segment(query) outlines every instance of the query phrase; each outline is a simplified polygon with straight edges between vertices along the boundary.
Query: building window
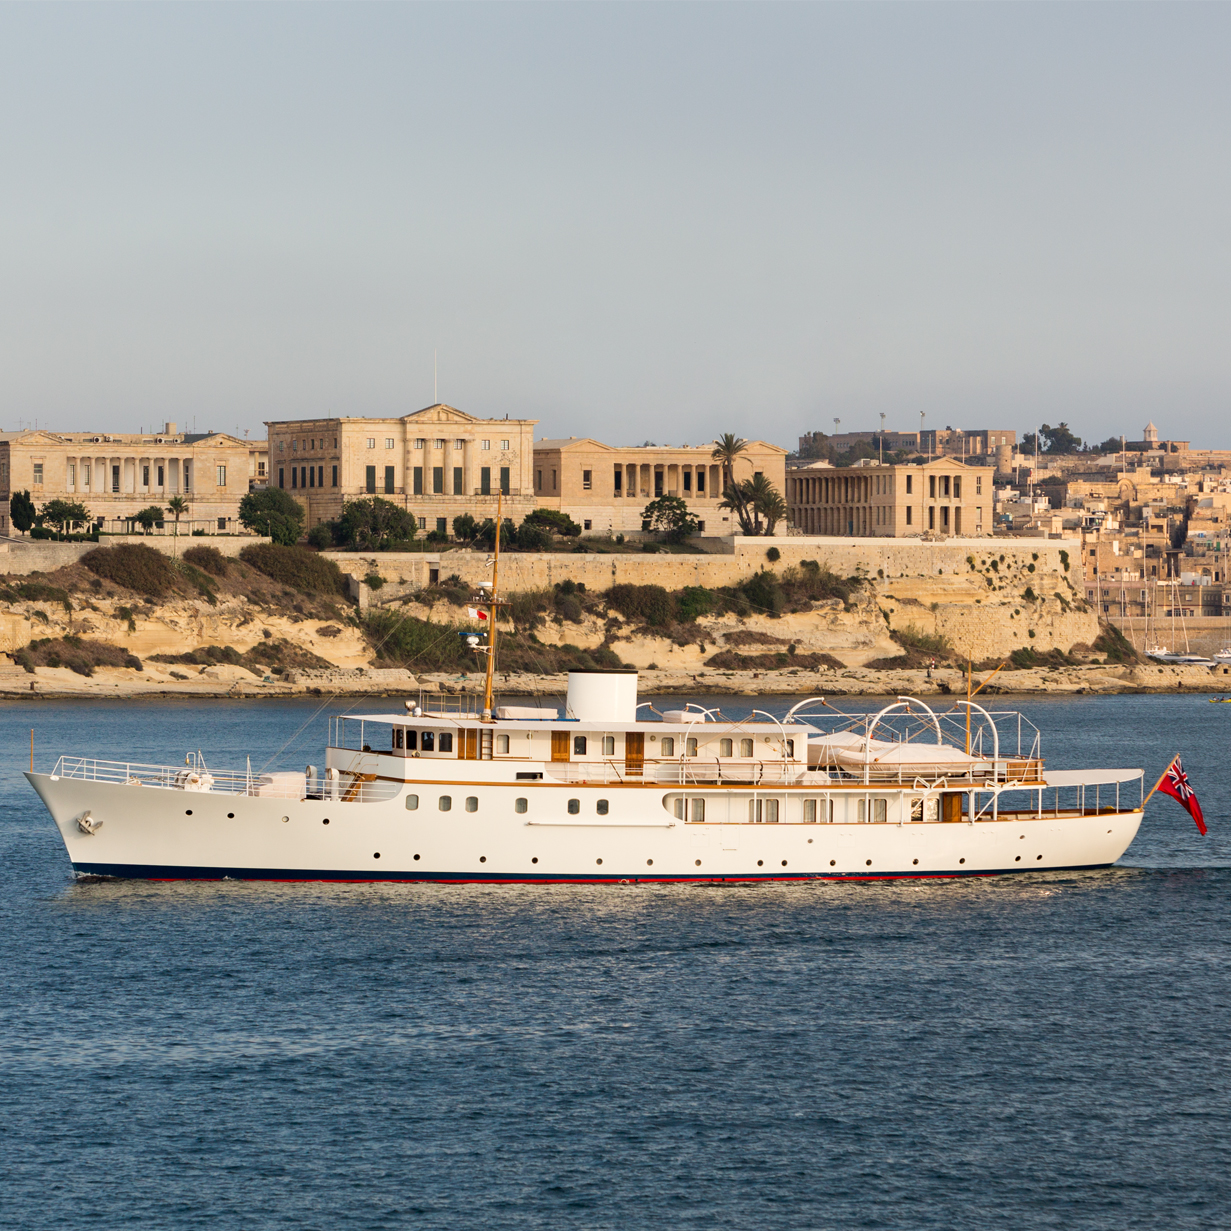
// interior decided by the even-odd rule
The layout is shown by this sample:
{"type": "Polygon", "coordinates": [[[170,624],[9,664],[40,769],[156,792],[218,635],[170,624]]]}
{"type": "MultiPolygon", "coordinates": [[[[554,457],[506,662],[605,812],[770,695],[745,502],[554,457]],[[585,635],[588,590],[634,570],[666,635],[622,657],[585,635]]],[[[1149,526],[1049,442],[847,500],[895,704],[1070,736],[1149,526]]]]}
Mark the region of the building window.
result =
{"type": "MultiPolygon", "coordinates": [[[[36,485],[42,485],[44,482],[44,463],[38,462],[33,464],[33,483],[36,485]]],[[[115,490],[119,490],[117,485],[115,490]]]]}
{"type": "Polygon", "coordinates": [[[913,485],[913,476],[908,473],[905,477],[905,490],[906,494],[911,494],[913,485]]]}
{"type": "MultiPolygon", "coordinates": [[[[159,488],[165,487],[165,468],[162,466],[157,466],[157,481],[159,488]]],[[[261,478],[265,476],[265,463],[258,463],[258,474],[261,478]]]]}
{"type": "Polygon", "coordinates": [[[308,486],[312,487],[316,487],[316,470],[315,466],[307,467],[308,481],[308,486]]]}
{"type": "Polygon", "coordinates": [[[444,467],[433,467],[432,472],[432,494],[444,494],[444,467]]]}
{"type": "Polygon", "coordinates": [[[506,439],[500,441],[500,449],[504,451],[508,451],[510,447],[510,441],[506,439]]]}
{"type": "Polygon", "coordinates": [[[953,479],[953,499],[961,499],[961,477],[956,475],[953,479]]]}
{"type": "Polygon", "coordinates": [[[464,495],[463,476],[463,471],[462,467],[453,467],[453,495],[464,495]]]}
{"type": "Polygon", "coordinates": [[[683,492],[691,492],[692,471],[684,470],[682,478],[683,480],[683,492]]]}
{"type": "Polygon", "coordinates": [[[147,465],[143,465],[142,470],[142,485],[148,488],[150,485],[150,467],[147,465]]]}
{"type": "Polygon", "coordinates": [[[376,446],[376,438],[367,438],[366,444],[368,449],[374,449],[376,446]]]}
{"type": "Polygon", "coordinates": [[[76,468],[74,464],[70,463],[67,466],[67,482],[70,487],[75,486],[76,478],[76,468]]]}
{"type": "Polygon", "coordinates": [[[490,440],[480,440],[480,446],[481,450],[490,450],[490,440]]]}
{"type": "Polygon", "coordinates": [[[587,491],[592,490],[592,471],[588,470],[583,470],[582,475],[582,482],[583,490],[587,491]]]}
{"type": "Polygon", "coordinates": [[[438,450],[443,450],[445,447],[445,439],[434,439],[433,443],[433,447],[438,450]]]}
{"type": "Polygon", "coordinates": [[[227,471],[225,465],[217,465],[217,486],[227,486],[227,471]]]}
{"type": "Polygon", "coordinates": [[[704,493],[706,489],[705,478],[705,471],[698,471],[696,475],[696,491],[699,496],[704,493]]]}
{"type": "Polygon", "coordinates": [[[491,493],[491,471],[490,467],[482,467],[480,470],[480,494],[488,497],[491,493]]]}
{"type": "Polygon", "coordinates": [[[502,494],[507,496],[511,494],[510,479],[510,467],[500,467],[500,490],[502,494]]]}
{"type": "Polygon", "coordinates": [[[943,498],[950,498],[951,490],[950,476],[946,475],[941,478],[943,498]]]}
{"type": "MultiPolygon", "coordinates": [[[[111,486],[113,494],[120,492],[120,467],[118,464],[111,467],[111,486]]],[[[38,481],[41,482],[41,466],[37,468],[39,474],[38,481]]],[[[186,474],[185,486],[187,486],[187,472],[186,474]]]]}
{"type": "Polygon", "coordinates": [[[412,477],[412,490],[414,495],[423,495],[423,467],[418,466],[413,468],[412,477]]]}
{"type": "Polygon", "coordinates": [[[395,446],[395,438],[385,438],[385,449],[393,449],[395,446]]]}
{"type": "Polygon", "coordinates": [[[909,525],[913,524],[913,509],[910,505],[905,508],[905,524],[909,525]]]}
{"type": "Polygon", "coordinates": [[[291,440],[292,451],[298,451],[298,442],[295,438],[291,440]]]}
{"type": "Polygon", "coordinates": [[[284,468],[279,468],[278,473],[278,488],[285,489],[285,473],[284,468]]]}
{"type": "Polygon", "coordinates": [[[462,439],[454,439],[453,446],[455,450],[463,450],[466,442],[462,439]]]}
{"type": "Polygon", "coordinates": [[[436,532],[440,535],[447,535],[448,531],[448,524],[446,518],[441,517],[436,519],[436,532]]]}
{"type": "Polygon", "coordinates": [[[368,494],[375,494],[376,490],[376,466],[367,466],[365,469],[365,489],[368,494]]]}
{"type": "MultiPolygon", "coordinates": [[[[615,496],[622,496],[623,468],[620,466],[616,466],[613,474],[614,484],[613,488],[615,496]]],[[[541,487],[541,470],[538,474],[538,479],[537,486],[541,487]]]]}
{"type": "Polygon", "coordinates": [[[426,517],[418,517],[417,520],[417,525],[418,529],[422,530],[426,529],[426,517]]]}
{"type": "Polygon", "coordinates": [[[384,491],[386,495],[395,494],[395,466],[386,466],[384,469],[384,491]]]}
{"type": "Polygon", "coordinates": [[[938,477],[932,474],[929,478],[929,499],[935,499],[937,494],[937,489],[936,478],[938,477]]]}
{"type": "Polygon", "coordinates": [[[590,519],[585,519],[583,523],[583,528],[586,530],[591,530],[592,526],[592,523],[590,519]]]}
{"type": "Polygon", "coordinates": [[[554,469],[551,471],[552,483],[552,489],[554,492],[557,488],[557,473],[554,469]]]}
{"type": "Polygon", "coordinates": [[[227,520],[224,516],[217,519],[217,529],[220,531],[225,531],[227,520]]]}
{"type": "Polygon", "coordinates": [[[277,442],[277,451],[280,453],[284,452],[284,441],[280,439],[277,442]]]}
{"type": "Polygon", "coordinates": [[[935,530],[935,513],[936,511],[935,506],[929,506],[928,511],[928,526],[929,530],[935,530]]]}
{"type": "Polygon", "coordinates": [[[338,486],[338,465],[332,465],[332,477],[331,486],[335,488],[338,486]]]}

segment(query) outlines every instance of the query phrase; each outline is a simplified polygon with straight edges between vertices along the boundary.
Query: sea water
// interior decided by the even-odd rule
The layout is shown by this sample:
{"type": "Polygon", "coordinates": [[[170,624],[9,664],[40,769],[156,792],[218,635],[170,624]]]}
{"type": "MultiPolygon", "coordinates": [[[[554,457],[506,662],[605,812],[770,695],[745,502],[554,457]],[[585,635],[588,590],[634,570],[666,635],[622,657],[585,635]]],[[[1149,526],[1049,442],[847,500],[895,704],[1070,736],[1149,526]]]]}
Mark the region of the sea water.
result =
{"type": "MultiPolygon", "coordinates": [[[[1146,766],[1153,777],[1180,750],[1211,824],[1204,839],[1174,802],[1156,796],[1137,841],[1114,870],[952,882],[722,886],[516,887],[73,883],[59,838],[22,776],[31,725],[41,769],[59,752],[169,763],[198,748],[216,768],[258,767],[288,739],[277,768],[320,763],[326,720],[310,703],[41,703],[0,708],[0,851],[0,1227],[195,1228],[1207,1228],[1231,1225],[1231,784],[1226,749],[1231,710],[1192,695],[1026,701],[1053,765],[1146,766]]],[[[789,705],[787,700],[723,699],[728,716],[789,705]]],[[[360,701],[351,712],[391,709],[397,703],[360,701]]]]}

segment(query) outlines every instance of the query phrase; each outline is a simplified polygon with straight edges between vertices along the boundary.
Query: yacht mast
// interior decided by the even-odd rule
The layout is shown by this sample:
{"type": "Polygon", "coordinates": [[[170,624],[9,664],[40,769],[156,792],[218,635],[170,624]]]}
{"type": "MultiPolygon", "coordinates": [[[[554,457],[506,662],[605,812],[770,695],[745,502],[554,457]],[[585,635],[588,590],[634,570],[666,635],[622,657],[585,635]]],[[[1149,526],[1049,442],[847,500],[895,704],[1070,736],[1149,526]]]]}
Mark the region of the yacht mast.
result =
{"type": "Polygon", "coordinates": [[[483,722],[491,722],[493,715],[493,680],[495,655],[498,571],[502,525],[502,502],[503,490],[498,494],[498,505],[496,521],[491,591],[487,607],[488,614],[487,643],[486,649],[487,657],[485,682],[484,705],[482,716],[483,722]]]}

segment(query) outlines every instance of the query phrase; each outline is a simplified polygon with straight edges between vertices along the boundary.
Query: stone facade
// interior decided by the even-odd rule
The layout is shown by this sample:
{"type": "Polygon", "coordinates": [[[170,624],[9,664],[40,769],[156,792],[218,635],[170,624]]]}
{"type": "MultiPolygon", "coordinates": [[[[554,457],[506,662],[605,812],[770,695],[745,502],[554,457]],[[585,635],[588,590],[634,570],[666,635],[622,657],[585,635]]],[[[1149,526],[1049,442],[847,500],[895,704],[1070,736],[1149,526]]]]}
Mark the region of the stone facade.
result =
{"type": "Polygon", "coordinates": [[[289,491],[305,506],[307,527],[338,517],[345,501],[375,495],[391,501],[415,515],[420,530],[452,533],[452,518],[468,512],[480,520],[496,515],[498,498],[503,494],[503,514],[518,522],[536,506],[532,489],[533,429],[538,420],[481,419],[441,403],[398,418],[326,418],[268,422],[271,483],[289,491]]]}
{"type": "MultiPolygon", "coordinates": [[[[723,486],[722,466],[712,458],[713,444],[677,447],[614,447],[590,438],[544,439],[534,443],[534,489],[537,505],[562,511],[583,527],[584,532],[600,535],[641,532],[643,508],[658,496],[675,496],[683,499],[702,525],[703,536],[729,535],[737,524],[734,513],[719,509],[723,486]]],[[[780,493],[785,491],[785,449],[759,440],[747,442],[736,463],[734,477],[738,483],[762,472],[780,493]]]]}
{"type": "Polygon", "coordinates": [[[181,537],[195,529],[238,531],[239,500],[253,487],[264,482],[265,444],[217,433],[188,437],[169,423],[162,434],[54,433],[42,430],[0,433],[0,534],[11,534],[8,503],[14,491],[28,491],[37,508],[56,498],[83,503],[103,530],[119,531],[136,511],[154,504],[164,508],[172,496],[183,496],[191,507],[178,526],[181,537]]]}
{"type": "Polygon", "coordinates": [[[992,534],[993,467],[966,466],[954,459],[940,459],[921,465],[866,465],[838,468],[822,462],[792,467],[787,473],[786,497],[792,526],[806,534],[845,537],[983,536],[992,534]]]}

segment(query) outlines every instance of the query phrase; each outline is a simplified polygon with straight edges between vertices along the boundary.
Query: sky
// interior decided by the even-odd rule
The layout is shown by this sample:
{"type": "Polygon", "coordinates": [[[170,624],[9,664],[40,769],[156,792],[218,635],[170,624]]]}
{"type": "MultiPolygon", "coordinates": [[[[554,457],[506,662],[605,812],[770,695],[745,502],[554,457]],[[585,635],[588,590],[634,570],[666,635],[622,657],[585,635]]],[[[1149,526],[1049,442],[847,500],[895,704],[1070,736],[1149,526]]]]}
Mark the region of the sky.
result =
{"type": "Polygon", "coordinates": [[[0,428],[133,431],[163,423],[261,436],[269,418],[402,415],[434,401],[434,358],[439,399],[475,415],[539,418],[538,436],[590,435],[610,443],[701,443],[726,430],[792,447],[802,432],[917,427],[1032,428],[1064,421],[1083,439],[1139,438],[1147,419],[1166,437],[1231,448],[1231,72],[1231,5],[799,4],[183,4],[0,5],[0,428]]]}

